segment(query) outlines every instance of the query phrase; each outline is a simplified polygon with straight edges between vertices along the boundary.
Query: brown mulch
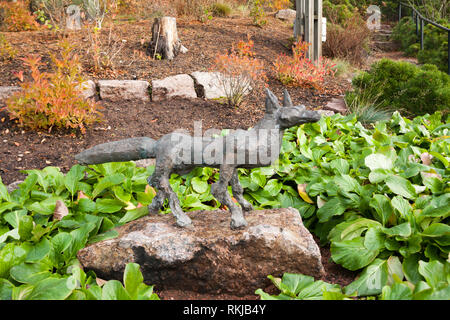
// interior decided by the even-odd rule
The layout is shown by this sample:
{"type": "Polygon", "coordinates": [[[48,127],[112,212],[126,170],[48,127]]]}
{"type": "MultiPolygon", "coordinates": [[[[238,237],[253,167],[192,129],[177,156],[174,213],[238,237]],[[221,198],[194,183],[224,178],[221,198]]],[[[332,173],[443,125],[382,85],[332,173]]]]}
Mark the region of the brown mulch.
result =
{"type": "MultiPolygon", "coordinates": [[[[6,185],[15,181],[24,179],[25,175],[21,170],[32,169],[42,169],[48,166],[58,166],[65,173],[75,164],[74,155],[85,149],[100,143],[138,136],[146,136],[156,139],[176,129],[183,128],[192,132],[194,121],[202,121],[203,131],[211,128],[224,129],[248,128],[264,117],[264,92],[255,92],[248,98],[241,108],[232,108],[217,101],[198,99],[173,99],[159,102],[121,101],[101,101],[103,108],[103,121],[88,128],[84,136],[77,133],[61,131],[47,132],[35,132],[20,128],[9,119],[5,110],[0,111],[0,176],[6,185]]],[[[173,61],[153,60],[145,55],[146,48],[142,44],[141,39],[149,40],[151,21],[142,21],[131,23],[119,23],[114,26],[114,33],[121,39],[126,40],[126,44],[117,56],[115,71],[107,70],[99,74],[93,73],[91,59],[86,52],[90,42],[84,32],[74,32],[67,36],[74,45],[82,60],[85,76],[90,79],[136,79],[149,81],[177,74],[208,70],[217,54],[226,52],[237,41],[247,39],[247,34],[251,35],[255,45],[254,49],[256,56],[264,61],[269,79],[269,88],[281,99],[283,86],[275,79],[270,67],[277,56],[282,53],[289,54],[289,39],[292,34],[291,26],[269,16],[269,24],[263,28],[254,27],[249,18],[216,18],[205,24],[178,19],[178,30],[180,38],[185,46],[189,49],[188,53],[177,56],[173,61]]],[[[50,31],[35,32],[3,33],[11,44],[19,51],[18,56],[11,61],[0,61],[0,86],[20,85],[13,73],[24,69],[20,59],[30,54],[40,54],[44,62],[48,62],[50,53],[56,50],[57,37],[50,31]]],[[[294,104],[302,104],[315,109],[323,107],[330,100],[341,95],[351,87],[347,80],[334,79],[327,79],[325,91],[320,93],[314,90],[299,88],[288,88],[294,104]]],[[[330,261],[330,251],[325,246],[322,250],[323,263],[327,274],[322,280],[343,285],[350,283],[355,278],[355,273],[346,270],[330,261]]],[[[213,296],[172,290],[158,293],[163,299],[257,299],[258,296],[237,297],[230,295],[213,296]]],[[[103,37],[108,37],[108,26],[103,30],[103,37]]],[[[25,78],[29,77],[29,73],[25,70],[25,78]]],[[[45,66],[42,71],[49,70],[45,66]]]]}

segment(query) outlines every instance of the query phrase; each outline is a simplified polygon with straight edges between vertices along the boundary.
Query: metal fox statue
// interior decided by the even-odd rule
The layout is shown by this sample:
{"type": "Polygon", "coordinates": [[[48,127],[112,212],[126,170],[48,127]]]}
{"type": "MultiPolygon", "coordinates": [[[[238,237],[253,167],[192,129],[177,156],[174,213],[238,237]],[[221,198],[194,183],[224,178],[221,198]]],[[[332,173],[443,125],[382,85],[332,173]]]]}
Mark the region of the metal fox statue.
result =
{"type": "Polygon", "coordinates": [[[169,178],[172,173],[186,174],[196,167],[211,167],[220,168],[220,179],[211,186],[211,193],[219,202],[227,206],[231,212],[231,228],[236,229],[248,226],[242,211],[252,211],[252,205],[243,198],[243,189],[239,181],[237,168],[251,168],[267,166],[274,162],[279,156],[284,129],[297,125],[310,122],[317,122],[321,117],[319,113],[315,111],[306,110],[305,106],[294,106],[286,89],[284,92],[283,107],[280,106],[277,98],[270,90],[266,89],[265,116],[252,128],[248,130],[237,130],[225,136],[201,137],[193,137],[185,133],[173,132],[165,135],[156,141],[147,137],[137,137],[98,145],[84,151],[74,157],[82,164],[96,164],[110,162],[117,162],[152,158],[156,158],[155,171],[148,179],[148,183],[157,189],[157,193],[149,207],[150,213],[157,213],[162,206],[165,199],[168,199],[170,208],[176,219],[176,223],[182,228],[191,224],[191,219],[183,212],[176,194],[170,187],[169,178]],[[230,183],[233,195],[240,206],[234,203],[227,189],[230,183]]]}

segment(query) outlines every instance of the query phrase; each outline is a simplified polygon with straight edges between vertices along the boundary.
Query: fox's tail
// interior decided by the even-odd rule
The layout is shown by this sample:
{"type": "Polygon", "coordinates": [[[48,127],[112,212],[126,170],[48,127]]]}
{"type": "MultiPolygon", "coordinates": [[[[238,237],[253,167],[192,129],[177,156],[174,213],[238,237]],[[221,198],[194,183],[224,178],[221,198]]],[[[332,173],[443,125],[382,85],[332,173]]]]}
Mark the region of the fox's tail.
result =
{"type": "Polygon", "coordinates": [[[75,159],[82,164],[98,164],[110,162],[120,162],[151,158],[156,158],[155,152],[156,140],[146,137],[136,137],[97,145],[89,149],[83,151],[75,156],[75,159]]]}

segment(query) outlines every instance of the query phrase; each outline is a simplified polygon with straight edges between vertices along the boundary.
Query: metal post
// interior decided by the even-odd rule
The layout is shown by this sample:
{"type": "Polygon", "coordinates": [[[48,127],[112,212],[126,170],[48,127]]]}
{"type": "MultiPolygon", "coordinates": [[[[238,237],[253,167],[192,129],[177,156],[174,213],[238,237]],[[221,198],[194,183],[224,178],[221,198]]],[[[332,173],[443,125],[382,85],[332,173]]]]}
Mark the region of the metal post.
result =
{"type": "Polygon", "coordinates": [[[422,19],[420,19],[420,34],[421,32],[420,42],[421,50],[425,49],[424,48],[424,20],[422,19]]]}
{"type": "Polygon", "coordinates": [[[399,14],[399,23],[402,17],[402,5],[400,1],[399,3],[399,8],[398,6],[399,14]]]}
{"type": "Polygon", "coordinates": [[[419,36],[419,17],[416,13],[415,21],[416,25],[416,35],[419,36]]]}

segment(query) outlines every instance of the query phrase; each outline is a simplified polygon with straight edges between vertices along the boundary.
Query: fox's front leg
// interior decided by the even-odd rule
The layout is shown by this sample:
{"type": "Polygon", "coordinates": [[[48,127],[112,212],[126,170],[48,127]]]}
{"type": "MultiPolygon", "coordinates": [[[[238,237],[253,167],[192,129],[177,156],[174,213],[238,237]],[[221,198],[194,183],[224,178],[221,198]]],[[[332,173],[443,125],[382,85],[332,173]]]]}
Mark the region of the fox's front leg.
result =
{"type": "Polygon", "coordinates": [[[234,203],[228,192],[227,187],[233,175],[234,167],[229,165],[221,165],[220,170],[220,177],[218,182],[214,183],[211,187],[211,192],[216,199],[221,203],[227,206],[231,213],[231,223],[230,225],[232,229],[236,229],[245,227],[248,223],[245,219],[241,208],[234,203]]]}

